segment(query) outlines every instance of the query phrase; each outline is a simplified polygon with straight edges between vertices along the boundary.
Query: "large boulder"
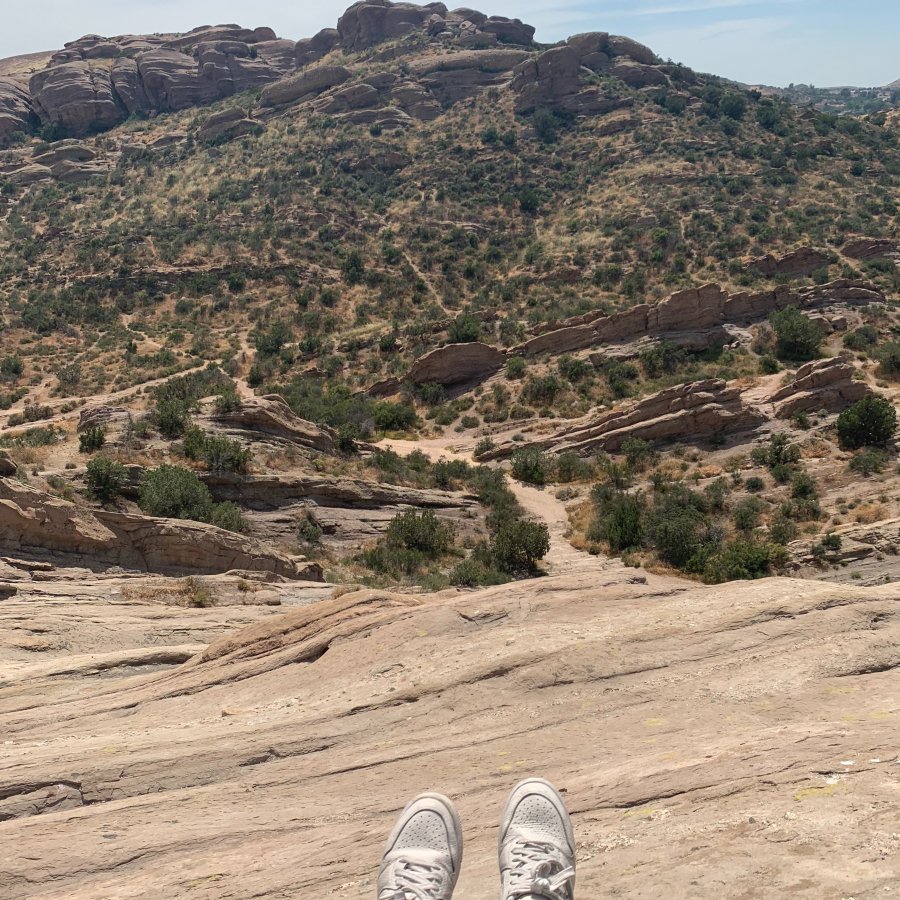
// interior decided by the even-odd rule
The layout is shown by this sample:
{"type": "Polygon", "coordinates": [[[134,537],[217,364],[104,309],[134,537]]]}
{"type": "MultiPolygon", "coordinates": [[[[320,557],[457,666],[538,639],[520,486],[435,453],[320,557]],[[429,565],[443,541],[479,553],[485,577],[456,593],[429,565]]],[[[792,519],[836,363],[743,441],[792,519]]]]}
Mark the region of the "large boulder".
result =
{"type": "Polygon", "coordinates": [[[260,102],[263,107],[273,107],[287,104],[318,95],[328,89],[341,85],[351,77],[350,71],[342,66],[320,66],[305,71],[290,78],[284,79],[268,86],[262,91],[260,102]]]}
{"type": "Polygon", "coordinates": [[[408,3],[395,3],[390,0],[364,0],[349,7],[337,22],[337,29],[342,47],[349,51],[358,51],[370,48],[386,40],[401,37],[424,28],[435,14],[444,17],[447,13],[447,7],[442,3],[430,3],[424,6],[408,3]]]}
{"type": "Polygon", "coordinates": [[[480,26],[480,30],[485,33],[496,35],[500,43],[529,46],[533,44],[536,29],[532,26],[524,23],[518,19],[511,19],[500,16],[492,16],[484,21],[480,26]]]}
{"type": "Polygon", "coordinates": [[[890,239],[857,238],[847,242],[843,247],[841,251],[844,255],[856,260],[887,259],[900,259],[900,242],[890,239]]]}
{"type": "Polygon", "coordinates": [[[245,110],[239,107],[232,107],[209,117],[198,130],[197,136],[200,141],[206,143],[218,143],[260,130],[264,127],[260,122],[248,116],[245,110]]]}
{"type": "Polygon", "coordinates": [[[623,36],[609,35],[604,48],[611,57],[627,57],[639,63],[646,65],[651,65],[657,60],[654,52],[648,47],[632,39],[623,36]]]}
{"type": "Polygon", "coordinates": [[[214,82],[199,78],[197,70],[197,62],[193,57],[174,49],[159,49],[140,54],[137,60],[140,77],[151,108],[158,111],[177,111],[214,101],[220,96],[214,82]]]}
{"type": "Polygon", "coordinates": [[[779,276],[795,276],[808,275],[819,269],[826,268],[833,260],[833,256],[829,252],[807,247],[801,247],[796,250],[779,257],[770,254],[750,260],[745,266],[745,270],[769,277],[779,276]]]}
{"type": "Polygon", "coordinates": [[[311,38],[298,41],[295,47],[294,59],[297,67],[301,68],[313,62],[317,61],[340,45],[340,35],[337,29],[328,28],[321,31],[311,38]]]}
{"type": "Polygon", "coordinates": [[[30,91],[38,114],[43,122],[60,127],[67,135],[82,136],[110,129],[124,121],[128,114],[118,97],[113,86],[109,67],[84,61],[74,61],[35,73],[30,79],[30,91]]]}
{"type": "Polygon", "coordinates": [[[863,381],[854,380],[855,368],[840,358],[812,361],[798,369],[792,381],[771,395],[770,401],[776,405],[776,417],[781,418],[790,418],[798,413],[822,410],[839,411],[856,402],[872,392],[870,387],[863,381]]]}
{"type": "Polygon", "coordinates": [[[30,95],[23,85],[10,78],[0,78],[0,146],[3,146],[15,133],[26,133],[33,128],[37,121],[30,95]]]}
{"type": "Polygon", "coordinates": [[[330,428],[317,425],[301,418],[294,413],[282,397],[273,394],[260,397],[252,397],[243,400],[236,409],[214,415],[214,422],[229,428],[282,439],[321,452],[333,452],[335,448],[335,434],[330,428]]]}
{"type": "Polygon", "coordinates": [[[416,360],[408,374],[407,380],[414,384],[435,383],[445,385],[468,383],[495,373],[505,364],[506,357],[504,353],[483,343],[472,342],[460,344],[451,344],[435,350],[416,360]]]}

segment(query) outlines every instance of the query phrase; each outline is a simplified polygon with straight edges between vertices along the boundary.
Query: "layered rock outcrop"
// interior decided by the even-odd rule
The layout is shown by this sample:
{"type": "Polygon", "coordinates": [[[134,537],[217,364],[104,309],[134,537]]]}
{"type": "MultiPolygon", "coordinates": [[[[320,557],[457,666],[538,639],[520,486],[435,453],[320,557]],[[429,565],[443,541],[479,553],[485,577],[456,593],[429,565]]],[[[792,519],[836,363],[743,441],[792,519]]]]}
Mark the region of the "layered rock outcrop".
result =
{"type": "Polygon", "coordinates": [[[264,126],[257,120],[247,115],[244,109],[235,107],[210,116],[197,131],[197,138],[204,143],[217,143],[262,130],[264,126]]]}
{"type": "Polygon", "coordinates": [[[15,80],[8,78],[0,78],[0,147],[17,133],[25,133],[33,129],[38,122],[30,95],[25,87],[15,80]]]}
{"type": "Polygon", "coordinates": [[[553,452],[575,451],[581,455],[588,455],[598,450],[617,451],[629,437],[640,438],[649,442],[694,441],[718,435],[755,429],[766,421],[766,417],[757,409],[743,402],[740,390],[718,378],[675,386],[564,428],[547,437],[527,444],[511,442],[499,446],[483,458],[494,459],[507,457],[523,447],[534,446],[553,452]]]}
{"type": "Polygon", "coordinates": [[[0,547],[6,550],[51,557],[59,565],[76,565],[90,568],[114,566],[167,575],[213,574],[236,570],[267,572],[290,579],[321,580],[321,569],[298,558],[290,557],[255,540],[202,523],[150,517],[103,510],[87,510],[27,486],[0,477],[0,547]]]}
{"type": "Polygon", "coordinates": [[[828,252],[808,247],[803,247],[779,257],[769,254],[749,261],[745,266],[746,270],[768,277],[780,276],[797,276],[808,275],[820,269],[826,268],[833,260],[833,255],[828,252]]]}
{"type": "Polygon", "coordinates": [[[646,338],[671,339],[675,342],[695,342],[709,332],[717,333],[726,324],[749,324],[790,305],[803,309],[815,309],[835,304],[854,306],[885,302],[885,296],[873,283],[863,280],[840,279],[824,284],[796,290],[782,284],[770,291],[745,292],[729,295],[717,285],[710,284],[677,292],[655,305],[639,304],[620,313],[609,314],[595,312],[543,326],[541,332],[513,350],[513,354],[531,356],[546,352],[557,354],[604,345],[638,341],[646,338]]]}
{"type": "Polygon", "coordinates": [[[407,380],[413,384],[435,383],[449,386],[470,382],[493,374],[504,365],[506,357],[503,352],[480,342],[452,344],[434,350],[417,360],[410,369],[407,380]]]}
{"type": "Polygon", "coordinates": [[[320,94],[324,91],[342,84],[352,76],[349,70],[341,66],[320,66],[315,68],[308,69],[293,77],[276,82],[263,90],[260,101],[265,108],[283,105],[320,94]]]}
{"type": "Polygon", "coordinates": [[[770,401],[776,405],[776,417],[789,418],[798,413],[822,410],[839,411],[871,393],[871,389],[865,382],[852,379],[857,369],[838,357],[808,363],[800,368],[792,381],[771,395],[770,401]]]}
{"type": "Polygon", "coordinates": [[[301,418],[294,413],[283,398],[275,394],[243,399],[236,409],[213,415],[213,421],[228,429],[276,438],[314,450],[326,453],[335,452],[335,434],[329,427],[317,425],[301,418]]]}
{"type": "Polygon", "coordinates": [[[862,261],[877,259],[900,259],[900,242],[889,239],[880,239],[860,238],[849,241],[845,244],[841,251],[845,256],[862,261]]]}

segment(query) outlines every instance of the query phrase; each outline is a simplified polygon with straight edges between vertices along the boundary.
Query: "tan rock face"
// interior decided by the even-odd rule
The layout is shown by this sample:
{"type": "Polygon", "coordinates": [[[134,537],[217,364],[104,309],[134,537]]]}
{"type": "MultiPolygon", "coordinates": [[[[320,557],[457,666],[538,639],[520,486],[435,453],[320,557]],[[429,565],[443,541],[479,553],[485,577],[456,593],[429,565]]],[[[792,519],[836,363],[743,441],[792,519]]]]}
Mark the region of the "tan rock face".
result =
{"type": "Polygon", "coordinates": [[[340,66],[319,66],[305,71],[293,77],[274,83],[263,90],[260,101],[263,106],[271,107],[287,104],[308,97],[314,96],[328,89],[346,82],[350,77],[350,71],[340,66]]]}
{"type": "Polygon", "coordinates": [[[241,108],[232,108],[210,116],[199,129],[197,136],[199,140],[208,143],[216,143],[227,140],[262,129],[264,127],[261,123],[247,115],[245,110],[241,108]]]}
{"type": "Polygon", "coordinates": [[[236,409],[213,417],[214,421],[223,426],[260,435],[265,435],[283,439],[307,448],[329,453],[335,450],[335,434],[330,428],[317,425],[301,418],[294,413],[283,398],[278,395],[273,394],[244,399],[236,409]]]}
{"type": "Polygon", "coordinates": [[[840,411],[873,391],[864,381],[852,380],[856,369],[839,358],[812,361],[798,369],[793,381],[771,395],[770,400],[776,404],[776,417],[788,419],[799,412],[808,412],[821,410],[840,411]]]}
{"type": "Polygon", "coordinates": [[[776,257],[770,254],[750,261],[745,267],[748,271],[752,271],[765,276],[772,277],[777,275],[794,276],[807,275],[819,269],[827,267],[832,261],[832,255],[826,252],[807,247],[802,247],[781,257],[776,257]]]}
{"type": "Polygon", "coordinates": [[[385,836],[403,805],[420,790],[442,790],[457,801],[465,827],[466,859],[456,895],[467,900],[496,900],[496,822],[508,791],[522,776],[540,774],[563,788],[578,842],[578,897],[645,896],[721,900],[724,885],[756,885],[764,868],[766,895],[802,898],[888,896],[896,881],[896,742],[898,642],[897,590],[775,579],[710,587],[619,569],[555,576],[474,593],[416,597],[367,590],[277,615],[256,607],[177,608],[139,598],[156,586],[137,582],[126,600],[116,583],[79,584],[71,596],[55,595],[52,585],[33,585],[0,604],[0,709],[3,860],[0,889],[3,897],[95,900],[129,892],[142,898],[266,896],[355,899],[371,896],[385,836]],[[56,651],[17,651],[31,624],[56,651]],[[184,665],[171,663],[196,644],[210,645],[184,665]],[[164,660],[141,670],[142,659],[164,660]]]}
{"type": "Polygon", "coordinates": [[[432,351],[415,362],[408,373],[407,380],[414,384],[435,383],[445,385],[459,384],[482,378],[499,370],[507,360],[504,353],[483,343],[473,342],[461,344],[452,344],[432,351]]]}
{"type": "Polygon", "coordinates": [[[0,78],[0,147],[15,134],[19,132],[26,133],[34,126],[37,120],[30,95],[26,88],[18,82],[9,78],[0,78]]]}
{"type": "Polygon", "coordinates": [[[860,238],[852,240],[845,244],[841,251],[845,255],[857,260],[882,259],[897,258],[900,254],[900,245],[897,241],[881,239],[860,238]]]}
{"type": "Polygon", "coordinates": [[[515,354],[531,356],[546,352],[560,353],[609,344],[640,341],[645,338],[664,338],[689,333],[699,336],[706,331],[716,335],[724,324],[746,324],[764,318],[774,311],[793,305],[806,309],[815,309],[833,304],[863,305],[885,302],[885,295],[872,283],[867,281],[840,279],[825,284],[794,290],[783,284],[770,291],[727,295],[719,286],[711,284],[678,292],[654,305],[641,304],[617,314],[589,313],[552,325],[544,326],[544,331],[514,349],[515,354]]]}
{"type": "Polygon", "coordinates": [[[586,456],[598,450],[617,451],[628,438],[637,437],[649,442],[694,441],[715,435],[756,429],[767,420],[759,410],[743,403],[739,389],[730,387],[720,378],[674,386],[640,400],[565,427],[546,438],[527,444],[510,442],[499,446],[484,458],[493,459],[507,457],[525,446],[536,446],[555,452],[573,451],[586,456]]]}
{"type": "Polygon", "coordinates": [[[131,569],[175,575],[212,574],[235,570],[269,572],[282,577],[321,581],[321,569],[287,556],[246,537],[200,523],[125,514],[103,510],[90,511],[13,481],[0,478],[0,546],[7,550],[54,557],[64,564],[107,567],[115,565],[131,569]]]}

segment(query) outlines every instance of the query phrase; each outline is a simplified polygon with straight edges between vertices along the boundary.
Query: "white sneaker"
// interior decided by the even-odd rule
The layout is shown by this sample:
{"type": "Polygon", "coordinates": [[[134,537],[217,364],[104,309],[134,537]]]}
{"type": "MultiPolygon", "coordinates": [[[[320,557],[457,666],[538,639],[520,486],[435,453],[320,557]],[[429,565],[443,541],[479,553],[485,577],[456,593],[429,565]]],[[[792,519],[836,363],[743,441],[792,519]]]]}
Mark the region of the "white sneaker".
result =
{"type": "Polygon", "coordinates": [[[575,845],[572,825],[561,796],[550,783],[540,779],[527,779],[514,788],[507,803],[501,823],[499,839],[499,852],[501,876],[501,900],[574,900],[575,870],[575,845]]]}
{"type": "Polygon", "coordinates": [[[449,799],[439,794],[423,794],[411,802],[404,810],[388,839],[378,878],[378,900],[451,900],[461,867],[463,847],[461,824],[455,808],[449,799]]]}

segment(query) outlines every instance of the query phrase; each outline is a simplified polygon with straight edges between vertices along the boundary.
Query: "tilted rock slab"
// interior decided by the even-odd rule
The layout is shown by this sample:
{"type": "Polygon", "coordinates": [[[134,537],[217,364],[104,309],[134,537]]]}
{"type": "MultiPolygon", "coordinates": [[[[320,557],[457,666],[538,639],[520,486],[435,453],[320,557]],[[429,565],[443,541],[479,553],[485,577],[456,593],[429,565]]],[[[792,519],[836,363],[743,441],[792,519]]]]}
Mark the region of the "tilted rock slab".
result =
{"type": "Polygon", "coordinates": [[[770,277],[777,275],[795,276],[808,275],[819,269],[827,267],[833,260],[833,255],[829,252],[807,247],[803,247],[777,258],[771,254],[749,261],[745,266],[746,270],[770,277]]]}
{"type": "Polygon", "coordinates": [[[480,342],[450,344],[432,351],[415,361],[408,374],[407,380],[413,384],[437,383],[447,386],[464,383],[496,373],[505,363],[507,357],[503,352],[480,342]]]}
{"type": "Polygon", "coordinates": [[[296,415],[283,398],[276,394],[243,399],[236,409],[228,412],[214,415],[212,420],[224,426],[284,439],[308,448],[326,453],[334,452],[336,435],[332,429],[308,421],[296,415]]]}
{"type": "Polygon", "coordinates": [[[282,577],[315,581],[323,580],[320,568],[277,551],[253,539],[202,523],[83,508],[30,487],[0,478],[0,546],[9,551],[49,555],[64,565],[115,566],[168,575],[216,574],[234,570],[268,572],[282,577]]]}
{"type": "Polygon", "coordinates": [[[730,387],[722,379],[710,379],[671,387],[642,399],[568,426],[545,438],[528,443],[511,441],[498,447],[482,458],[487,459],[504,458],[525,447],[536,447],[554,452],[574,451],[582,455],[589,455],[597,450],[618,451],[627,439],[634,437],[650,442],[691,441],[719,434],[755,429],[768,420],[760,411],[743,403],[739,389],[730,387]]]}
{"type": "Polygon", "coordinates": [[[822,410],[839,411],[873,392],[864,381],[853,380],[853,376],[857,369],[838,357],[808,363],[800,368],[792,381],[771,395],[770,400],[776,404],[776,417],[789,418],[800,412],[806,412],[822,410]]]}
{"type": "Polygon", "coordinates": [[[0,628],[37,617],[45,640],[66,645],[70,622],[89,621],[110,655],[147,647],[161,628],[163,645],[210,644],[187,663],[130,677],[48,674],[38,654],[0,689],[0,812],[4,854],[0,893],[9,900],[53,896],[79,900],[132,896],[145,898],[326,897],[341,900],[371,896],[385,837],[405,803],[418,791],[438,788],[456,798],[466,825],[467,859],[456,894],[466,900],[497,900],[496,819],[510,788],[525,775],[543,774],[564,790],[579,845],[578,896],[586,900],[656,896],[710,900],[736,895],[725,884],[769,898],[889,897],[897,879],[897,735],[900,622],[896,585],[868,589],[791,579],[768,579],[710,587],[618,567],[611,571],[586,570],[471,592],[410,596],[367,589],[277,615],[252,607],[190,609],[108,601],[103,584],[68,601],[34,596],[0,611],[0,628]]]}

